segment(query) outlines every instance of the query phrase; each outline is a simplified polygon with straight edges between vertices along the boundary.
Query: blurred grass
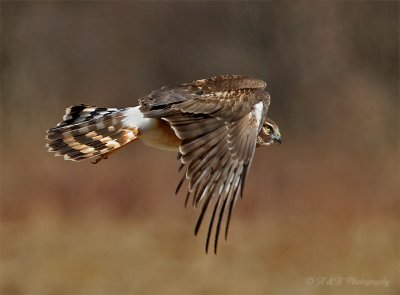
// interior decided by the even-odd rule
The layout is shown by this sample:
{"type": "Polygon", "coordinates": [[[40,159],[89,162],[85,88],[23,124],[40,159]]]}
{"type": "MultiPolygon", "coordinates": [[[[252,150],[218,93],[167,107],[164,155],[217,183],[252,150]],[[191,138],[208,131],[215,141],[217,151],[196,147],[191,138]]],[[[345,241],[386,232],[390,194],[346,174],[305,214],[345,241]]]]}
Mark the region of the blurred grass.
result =
{"type": "Polygon", "coordinates": [[[195,239],[192,235],[192,226],[183,217],[173,218],[162,213],[145,219],[132,217],[122,219],[106,218],[99,213],[71,218],[61,218],[51,212],[37,212],[30,222],[9,224],[1,229],[2,243],[1,266],[2,271],[1,294],[187,294],[187,289],[192,294],[392,294],[398,294],[399,288],[397,277],[398,266],[396,240],[397,220],[390,218],[380,218],[347,222],[332,220],[322,223],[305,216],[287,216],[283,218],[262,217],[248,221],[239,217],[233,225],[228,244],[222,242],[218,256],[203,253],[204,236],[195,239]],[[305,279],[309,276],[321,277],[350,276],[374,280],[386,278],[390,283],[389,287],[357,286],[306,286],[305,279]]]}
{"type": "Polygon", "coordinates": [[[53,2],[1,1],[1,104],[0,185],[1,201],[0,294],[85,294],[255,294],[400,294],[398,270],[399,262],[399,1],[340,1],[152,2],[95,2],[91,1],[53,2]],[[66,162],[45,152],[43,134],[60,120],[65,107],[78,103],[117,107],[134,106],[138,98],[163,85],[172,85],[219,74],[246,74],[266,80],[272,100],[268,114],[281,128],[284,144],[258,150],[247,179],[244,198],[237,203],[231,227],[228,243],[221,242],[218,256],[204,254],[204,227],[198,239],[192,236],[196,215],[191,208],[183,210],[183,197],[171,197],[179,177],[175,172],[178,166],[174,154],[150,149],[139,143],[131,146],[98,165],[66,162]],[[308,277],[353,277],[369,280],[389,279],[389,287],[307,285],[304,280],[308,277]]]}

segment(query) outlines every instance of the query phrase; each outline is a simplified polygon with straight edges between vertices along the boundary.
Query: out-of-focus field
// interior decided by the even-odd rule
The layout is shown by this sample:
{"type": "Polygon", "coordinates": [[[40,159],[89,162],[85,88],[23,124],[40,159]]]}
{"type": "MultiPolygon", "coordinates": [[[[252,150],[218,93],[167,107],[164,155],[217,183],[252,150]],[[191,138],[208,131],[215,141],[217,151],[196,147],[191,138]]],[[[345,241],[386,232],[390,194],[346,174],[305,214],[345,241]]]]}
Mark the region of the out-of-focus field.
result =
{"type": "Polygon", "coordinates": [[[397,251],[394,239],[397,229],[396,220],[388,218],[347,222],[330,220],[322,222],[317,218],[297,218],[293,216],[246,219],[237,216],[228,245],[221,247],[219,255],[204,255],[203,250],[203,241],[192,237],[188,232],[189,227],[187,219],[175,216],[161,218],[160,214],[144,219],[132,217],[128,219],[105,218],[101,216],[70,218],[49,217],[46,211],[42,216],[38,215],[27,224],[10,224],[2,230],[2,294],[185,294],[187,290],[195,294],[396,294],[398,290],[396,274],[398,270],[397,251]],[[387,280],[388,286],[373,286],[355,285],[350,277],[360,279],[387,280]],[[326,282],[320,285],[316,282],[310,287],[306,281],[309,276],[326,278],[326,282]],[[328,279],[343,277],[343,282],[339,285],[328,279]]]}
{"type": "Polygon", "coordinates": [[[0,295],[36,294],[97,295],[156,294],[400,294],[399,267],[399,3],[393,1],[197,2],[45,2],[1,1],[1,135],[0,154],[1,198],[0,295]],[[248,176],[243,199],[238,201],[232,220],[228,242],[221,241],[218,255],[204,253],[205,226],[196,238],[192,235],[199,210],[183,207],[184,196],[172,196],[179,178],[176,154],[155,150],[136,143],[98,164],[66,162],[45,152],[45,131],[61,119],[65,107],[79,103],[117,107],[134,106],[139,98],[164,85],[180,83],[219,74],[243,74],[266,79],[272,100],[268,115],[280,125],[284,144],[258,150],[248,176]]]}

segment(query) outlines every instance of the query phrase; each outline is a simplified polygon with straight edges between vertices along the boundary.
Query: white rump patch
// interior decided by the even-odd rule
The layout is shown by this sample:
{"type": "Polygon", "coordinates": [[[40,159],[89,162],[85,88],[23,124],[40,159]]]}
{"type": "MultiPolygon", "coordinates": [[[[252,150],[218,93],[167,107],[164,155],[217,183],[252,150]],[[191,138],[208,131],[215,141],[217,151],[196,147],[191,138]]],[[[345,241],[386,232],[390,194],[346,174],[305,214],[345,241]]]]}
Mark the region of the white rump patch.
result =
{"type": "Polygon", "coordinates": [[[128,140],[133,140],[138,137],[142,139],[145,144],[159,149],[174,151],[178,151],[179,141],[174,132],[168,125],[162,122],[160,118],[145,118],[143,114],[139,109],[139,106],[125,109],[124,112],[125,118],[122,119],[123,128],[132,129],[138,130],[139,136],[133,132],[126,133],[125,136],[128,140]]]}
{"type": "Polygon", "coordinates": [[[139,129],[141,133],[143,133],[152,128],[156,127],[157,123],[157,119],[149,118],[145,118],[143,114],[139,109],[139,106],[135,107],[127,108],[124,112],[125,117],[126,116],[122,121],[123,125],[126,127],[139,129]]]}

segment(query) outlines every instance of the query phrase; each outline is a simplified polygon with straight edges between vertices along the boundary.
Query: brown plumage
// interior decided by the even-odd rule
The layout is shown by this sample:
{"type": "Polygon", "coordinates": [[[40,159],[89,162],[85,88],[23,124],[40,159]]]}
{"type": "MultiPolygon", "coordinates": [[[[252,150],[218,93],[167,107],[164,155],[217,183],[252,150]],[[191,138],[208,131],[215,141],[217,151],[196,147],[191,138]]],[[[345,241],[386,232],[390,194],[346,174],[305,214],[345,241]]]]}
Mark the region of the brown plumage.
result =
{"type": "Polygon", "coordinates": [[[231,215],[238,197],[242,195],[246,176],[257,146],[267,145],[275,141],[281,141],[278,126],[266,116],[270,102],[270,96],[265,90],[266,85],[264,81],[244,76],[219,76],[214,78],[199,80],[172,87],[163,87],[140,99],[139,108],[112,109],[76,107],[69,108],[63,122],[48,131],[49,146],[51,150],[61,155],[67,155],[66,159],[80,160],[97,156],[105,158],[115,149],[138,138],[153,146],[172,150],[178,147],[178,157],[182,163],[181,169],[185,168],[185,173],[177,189],[177,193],[185,179],[188,181],[188,191],[185,204],[190,198],[194,207],[202,207],[194,232],[198,233],[207,209],[213,206],[206,242],[206,252],[208,248],[212,231],[215,229],[214,252],[217,251],[218,239],[224,216],[226,216],[225,237],[227,237],[231,215]],[[117,144],[109,143],[107,148],[101,145],[99,138],[91,136],[103,131],[104,135],[117,144]],[[126,140],[126,132],[133,135],[126,140]],[[80,149],[76,150],[77,145],[80,149]]]}

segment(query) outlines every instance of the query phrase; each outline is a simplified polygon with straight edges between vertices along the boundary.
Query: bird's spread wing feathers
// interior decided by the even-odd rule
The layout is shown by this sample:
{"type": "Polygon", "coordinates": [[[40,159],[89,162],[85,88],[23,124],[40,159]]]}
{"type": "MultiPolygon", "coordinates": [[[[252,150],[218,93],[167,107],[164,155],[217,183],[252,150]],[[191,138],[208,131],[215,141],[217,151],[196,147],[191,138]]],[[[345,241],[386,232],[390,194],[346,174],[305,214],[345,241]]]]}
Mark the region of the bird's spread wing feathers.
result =
{"type": "Polygon", "coordinates": [[[192,138],[183,140],[180,149],[182,163],[187,167],[184,177],[189,181],[188,198],[192,196],[192,202],[194,207],[202,206],[201,212],[195,228],[195,234],[197,234],[208,207],[213,203],[214,209],[213,209],[208,231],[206,246],[207,251],[215,219],[217,223],[215,227],[215,233],[214,252],[217,249],[218,239],[224,213],[228,212],[225,229],[225,238],[227,237],[230,219],[234,205],[238,197],[242,192],[246,175],[254,154],[259,122],[253,112],[247,115],[240,120],[232,123],[222,123],[222,125],[214,130],[209,132],[198,138],[192,138]]]}
{"type": "Polygon", "coordinates": [[[237,120],[249,113],[254,105],[262,100],[268,107],[270,99],[269,94],[265,91],[266,83],[262,80],[241,76],[219,76],[214,78],[199,80],[173,87],[165,87],[154,91],[149,95],[139,100],[141,107],[141,111],[148,117],[165,117],[175,115],[181,112],[196,114],[208,114],[213,117],[217,117],[223,120],[232,122],[237,120]]]}
{"type": "Polygon", "coordinates": [[[194,207],[202,207],[195,229],[197,235],[208,208],[212,208],[206,243],[207,252],[212,231],[215,231],[214,251],[216,252],[219,234],[224,217],[226,221],[225,232],[226,239],[233,209],[238,198],[242,194],[246,175],[254,155],[258,133],[264,122],[270,101],[269,95],[265,90],[266,85],[264,81],[243,76],[220,76],[209,79],[199,80],[173,87],[164,87],[139,100],[140,107],[123,109],[109,108],[100,108],[84,105],[79,105],[68,108],[62,122],[47,131],[48,146],[49,150],[69,160],[78,161],[100,156],[97,162],[129,143],[145,135],[148,130],[160,125],[160,119],[167,122],[174,132],[180,143],[178,157],[182,162],[180,170],[185,168],[185,173],[177,188],[177,192],[184,181],[188,180],[188,191],[185,204],[191,199],[194,207]]]}
{"type": "Polygon", "coordinates": [[[179,149],[182,166],[186,168],[185,174],[176,191],[178,191],[183,181],[187,179],[189,184],[186,204],[191,196],[194,207],[202,206],[201,212],[195,228],[195,234],[197,234],[207,209],[213,204],[206,245],[206,251],[208,249],[211,233],[215,227],[215,234],[214,251],[216,252],[220,229],[225,213],[227,212],[225,232],[225,239],[227,236],[231,214],[237,199],[242,192],[247,172],[254,155],[258,131],[265,118],[270,99],[268,94],[264,89],[266,85],[262,80],[241,76],[222,76],[204,80],[200,80],[174,87],[164,87],[159,90],[154,91],[148,96],[140,100],[141,109],[145,117],[158,117],[169,122],[181,142],[179,149]]]}

